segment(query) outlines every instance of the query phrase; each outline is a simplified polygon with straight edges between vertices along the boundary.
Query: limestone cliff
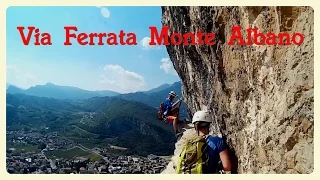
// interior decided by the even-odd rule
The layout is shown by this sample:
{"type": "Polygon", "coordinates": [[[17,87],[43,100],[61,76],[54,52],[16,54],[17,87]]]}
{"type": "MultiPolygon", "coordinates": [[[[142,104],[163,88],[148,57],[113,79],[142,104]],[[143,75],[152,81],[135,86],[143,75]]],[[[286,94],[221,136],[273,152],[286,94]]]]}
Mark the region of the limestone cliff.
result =
{"type": "MultiPolygon", "coordinates": [[[[233,155],[232,159],[236,173],[312,173],[314,165],[314,143],[313,139],[314,133],[314,75],[313,71],[314,53],[314,15],[312,7],[162,7],[162,24],[169,27],[169,34],[176,32],[182,33],[202,31],[216,33],[216,45],[195,45],[191,46],[171,45],[166,46],[167,51],[174,66],[182,81],[182,92],[191,114],[205,106],[214,111],[220,129],[233,155]],[[277,46],[259,45],[231,46],[226,43],[230,38],[233,25],[241,25],[244,38],[247,38],[245,29],[253,26],[258,27],[259,31],[265,33],[272,32],[276,33],[283,32],[301,32],[304,36],[304,42],[300,45],[277,46]]],[[[180,141],[176,145],[176,151],[171,163],[163,173],[174,173],[173,167],[181,150],[181,144],[186,137],[192,133],[192,129],[188,129],[180,141]]]]}

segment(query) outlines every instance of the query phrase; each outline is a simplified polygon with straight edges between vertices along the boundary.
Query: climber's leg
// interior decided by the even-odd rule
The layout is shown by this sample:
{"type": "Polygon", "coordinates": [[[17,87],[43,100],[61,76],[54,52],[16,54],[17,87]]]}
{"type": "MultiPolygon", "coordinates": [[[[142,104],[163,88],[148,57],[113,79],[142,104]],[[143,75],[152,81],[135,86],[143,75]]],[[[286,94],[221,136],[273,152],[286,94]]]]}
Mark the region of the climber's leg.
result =
{"type": "Polygon", "coordinates": [[[173,123],[173,127],[175,134],[175,135],[178,140],[182,135],[182,133],[180,129],[179,131],[178,125],[179,121],[178,118],[174,118],[173,123]]]}
{"type": "Polygon", "coordinates": [[[170,123],[172,122],[173,124],[173,128],[175,133],[178,133],[178,118],[173,116],[168,116],[167,118],[167,122],[170,123]]]}
{"type": "Polygon", "coordinates": [[[173,128],[175,133],[177,134],[178,132],[178,119],[176,116],[173,121],[173,128]]]}
{"type": "Polygon", "coordinates": [[[187,119],[188,118],[182,119],[180,119],[179,116],[180,113],[179,108],[175,108],[172,112],[172,116],[178,117],[177,118],[177,124],[189,123],[187,119]]]}

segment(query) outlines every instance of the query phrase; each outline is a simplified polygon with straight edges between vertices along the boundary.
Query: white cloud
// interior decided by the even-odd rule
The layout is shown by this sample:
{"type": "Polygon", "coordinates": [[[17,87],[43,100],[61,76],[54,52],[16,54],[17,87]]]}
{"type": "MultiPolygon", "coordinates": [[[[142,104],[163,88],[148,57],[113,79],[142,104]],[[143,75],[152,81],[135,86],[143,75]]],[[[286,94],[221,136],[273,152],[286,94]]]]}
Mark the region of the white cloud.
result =
{"type": "Polygon", "coordinates": [[[151,40],[151,38],[149,37],[145,37],[140,41],[142,48],[143,49],[147,50],[150,49],[159,49],[161,48],[157,45],[151,45],[149,44],[151,40]]]}
{"type": "Polygon", "coordinates": [[[99,6],[95,6],[100,9],[101,15],[106,18],[109,18],[110,16],[110,11],[105,7],[99,6]]]}
{"type": "Polygon", "coordinates": [[[174,68],[173,67],[172,63],[169,58],[163,58],[161,59],[162,65],[161,63],[160,69],[162,69],[168,74],[178,75],[174,68]]]}
{"type": "Polygon", "coordinates": [[[107,8],[103,7],[101,7],[101,13],[103,17],[108,18],[110,17],[110,12],[107,8]]]}
{"type": "Polygon", "coordinates": [[[7,65],[6,68],[6,82],[17,86],[23,88],[29,88],[29,87],[41,84],[41,80],[39,79],[34,75],[28,72],[25,72],[21,70],[15,66],[9,65],[7,65]]]}
{"type": "Polygon", "coordinates": [[[107,64],[109,65],[105,65],[103,69],[103,73],[100,75],[100,79],[99,83],[100,83],[102,89],[106,89],[116,91],[122,93],[135,92],[141,90],[145,87],[145,81],[143,77],[137,73],[126,70],[122,67],[118,65],[117,65],[107,64]]]}

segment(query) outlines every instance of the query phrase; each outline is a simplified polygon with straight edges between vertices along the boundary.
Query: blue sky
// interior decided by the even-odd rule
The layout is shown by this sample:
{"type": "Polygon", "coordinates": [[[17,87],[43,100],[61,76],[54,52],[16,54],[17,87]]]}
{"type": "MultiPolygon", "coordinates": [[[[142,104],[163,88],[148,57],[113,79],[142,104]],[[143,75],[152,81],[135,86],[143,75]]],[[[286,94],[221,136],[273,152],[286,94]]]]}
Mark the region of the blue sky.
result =
{"type": "MultiPolygon", "coordinates": [[[[172,83],[180,80],[174,69],[164,46],[148,46],[148,37],[150,37],[149,26],[156,26],[161,30],[161,7],[82,7],[9,7],[7,10],[7,24],[6,28],[7,38],[7,57],[6,61],[7,67],[7,82],[14,85],[24,88],[49,82],[59,85],[73,86],[89,90],[112,90],[124,93],[150,89],[158,86],[164,83],[172,83]],[[124,30],[125,33],[132,32],[136,33],[138,45],[134,46],[120,46],[122,45],[110,46],[106,45],[102,46],[82,46],[77,44],[76,40],[72,40],[73,46],[64,46],[65,36],[64,26],[69,26],[71,25],[77,26],[79,34],[81,32],[89,33],[99,32],[103,33],[114,32],[118,34],[120,30],[124,30]],[[34,26],[40,29],[40,33],[48,32],[51,36],[52,46],[35,46],[33,37],[28,46],[24,45],[17,29],[17,26],[34,26]]],[[[24,34],[27,35],[26,29],[24,34]]]]}

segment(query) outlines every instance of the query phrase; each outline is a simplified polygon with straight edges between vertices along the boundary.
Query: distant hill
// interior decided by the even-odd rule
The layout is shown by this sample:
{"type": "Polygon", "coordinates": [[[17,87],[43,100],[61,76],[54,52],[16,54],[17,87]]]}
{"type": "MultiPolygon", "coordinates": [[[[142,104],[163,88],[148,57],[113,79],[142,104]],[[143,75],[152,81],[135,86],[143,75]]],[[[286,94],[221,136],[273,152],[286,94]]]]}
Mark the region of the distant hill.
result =
{"type": "Polygon", "coordinates": [[[25,90],[19,88],[11,85],[7,88],[7,93],[14,94],[23,94],[41,97],[48,97],[60,99],[84,99],[94,97],[115,96],[120,94],[120,93],[112,91],[105,90],[103,91],[91,91],[85,90],[75,87],[65,86],[61,86],[50,83],[48,83],[44,85],[37,85],[33,87],[31,87],[25,90]]]}
{"type": "Polygon", "coordinates": [[[10,86],[12,88],[13,87],[17,88],[21,90],[23,90],[23,88],[21,88],[15,85],[9,84],[11,83],[6,83],[6,88],[7,90],[10,86]]]}
{"type": "Polygon", "coordinates": [[[181,98],[181,82],[175,82],[167,88],[160,91],[154,92],[153,93],[139,92],[123,94],[118,95],[117,97],[120,97],[127,100],[138,101],[149,105],[155,108],[158,108],[159,104],[167,98],[170,91],[175,91],[181,98]]]}
{"type": "Polygon", "coordinates": [[[126,100],[116,97],[96,97],[87,99],[67,100],[33,96],[21,94],[7,94],[6,99],[6,112],[7,116],[6,118],[7,130],[21,129],[24,128],[43,130],[48,127],[50,131],[57,131],[65,137],[74,137],[78,139],[82,139],[98,142],[105,145],[109,143],[117,146],[129,148],[131,153],[142,155],[152,154],[165,155],[169,155],[173,153],[175,139],[171,124],[167,124],[161,121],[157,120],[155,115],[156,109],[139,102],[126,100]]]}
{"type": "Polygon", "coordinates": [[[25,92],[23,91],[26,91],[18,87],[12,85],[8,85],[7,89],[6,90],[7,93],[14,94],[24,94],[25,92]]]}
{"type": "MultiPolygon", "coordinates": [[[[182,97],[181,88],[181,83],[180,81],[172,84],[168,86],[165,84],[162,86],[157,87],[162,90],[157,91],[153,89],[151,92],[140,92],[123,94],[116,96],[128,100],[141,102],[157,109],[159,108],[160,103],[164,101],[167,98],[170,91],[175,91],[178,95],[179,96],[176,100],[181,97],[182,97]],[[162,88],[164,87],[168,87],[163,89],[162,88]]],[[[186,104],[182,102],[180,109],[180,117],[183,118],[188,118],[186,104]]],[[[153,113],[156,114],[157,110],[153,113]]]]}
{"type": "Polygon", "coordinates": [[[152,89],[148,91],[146,91],[144,92],[149,94],[150,93],[158,92],[166,89],[170,87],[171,85],[166,83],[164,84],[163,84],[158,87],[152,89]]]}

